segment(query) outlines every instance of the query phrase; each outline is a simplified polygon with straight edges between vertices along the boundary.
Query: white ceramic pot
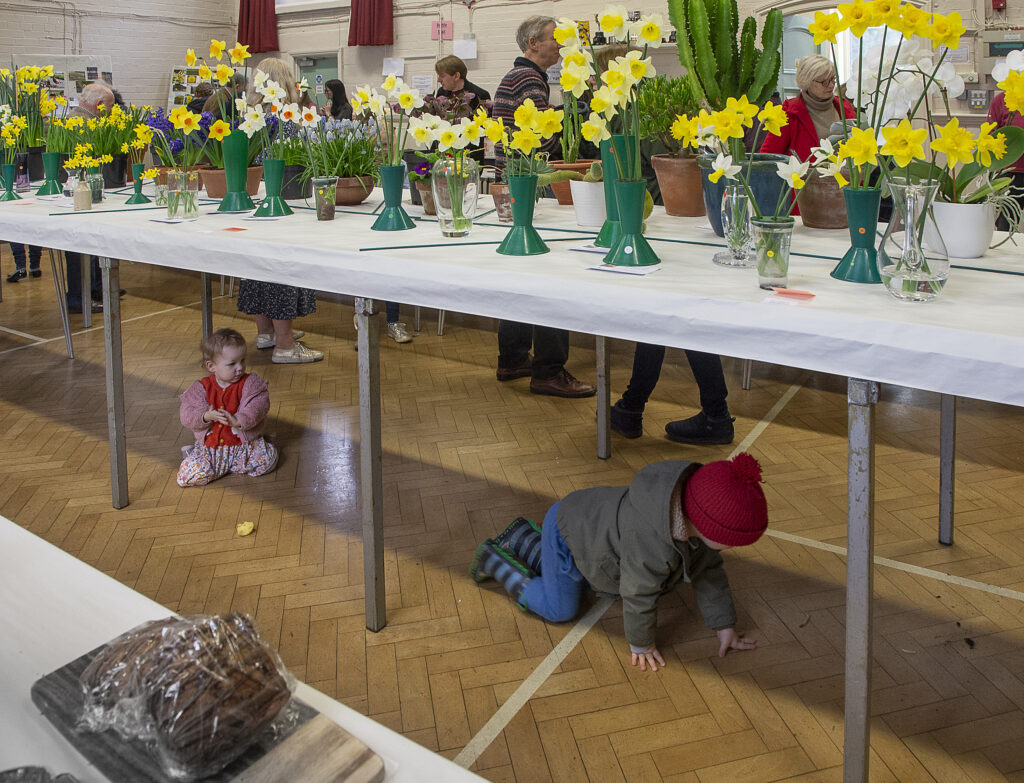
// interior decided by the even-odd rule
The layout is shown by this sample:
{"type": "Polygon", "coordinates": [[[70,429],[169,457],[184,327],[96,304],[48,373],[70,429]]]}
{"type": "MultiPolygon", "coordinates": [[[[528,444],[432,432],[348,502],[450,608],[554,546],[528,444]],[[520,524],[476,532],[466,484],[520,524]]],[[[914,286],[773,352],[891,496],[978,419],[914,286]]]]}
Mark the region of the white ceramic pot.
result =
{"type": "MultiPolygon", "coordinates": [[[[970,259],[984,256],[992,242],[995,224],[995,206],[990,204],[957,204],[934,202],[933,207],[935,221],[949,257],[970,259]]],[[[929,220],[926,224],[923,238],[924,244],[930,248],[935,248],[934,230],[929,220]]]]}
{"type": "Polygon", "coordinates": [[[601,228],[606,218],[606,212],[603,183],[598,183],[569,180],[577,223],[580,227],[588,227],[601,228]]]}

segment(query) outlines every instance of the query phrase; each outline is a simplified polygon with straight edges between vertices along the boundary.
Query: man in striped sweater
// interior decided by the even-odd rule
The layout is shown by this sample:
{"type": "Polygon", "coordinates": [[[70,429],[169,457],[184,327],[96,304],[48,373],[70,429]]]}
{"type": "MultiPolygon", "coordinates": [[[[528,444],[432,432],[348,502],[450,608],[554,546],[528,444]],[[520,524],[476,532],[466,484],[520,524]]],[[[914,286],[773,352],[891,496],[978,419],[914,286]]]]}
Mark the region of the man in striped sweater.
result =
{"type": "MultiPolygon", "coordinates": [[[[569,352],[569,333],[565,330],[504,320],[499,322],[498,331],[499,351],[497,377],[498,381],[508,381],[527,376],[531,377],[530,389],[531,393],[571,398],[589,397],[596,393],[595,387],[578,380],[564,368],[569,352]],[[535,351],[532,360],[529,353],[531,345],[535,351]]],[[[549,106],[549,91],[546,70],[559,61],[559,47],[554,38],[555,20],[547,16],[532,16],[521,23],[515,38],[523,54],[515,60],[513,67],[503,78],[495,93],[492,108],[492,116],[503,120],[506,127],[513,127],[515,110],[529,97],[540,111],[549,106]]],[[[543,144],[542,151],[551,153],[561,147],[557,134],[543,144]]],[[[505,159],[504,149],[499,145],[495,150],[495,161],[499,169],[504,167],[505,159]]]]}

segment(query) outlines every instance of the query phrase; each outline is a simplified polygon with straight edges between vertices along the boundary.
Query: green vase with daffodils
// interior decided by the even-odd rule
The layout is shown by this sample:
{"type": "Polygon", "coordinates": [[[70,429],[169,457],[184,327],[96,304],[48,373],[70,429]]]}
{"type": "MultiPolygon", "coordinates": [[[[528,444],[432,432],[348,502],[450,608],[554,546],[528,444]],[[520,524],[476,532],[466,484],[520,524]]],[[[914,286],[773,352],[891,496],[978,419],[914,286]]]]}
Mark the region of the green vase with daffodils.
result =
{"type": "Polygon", "coordinates": [[[14,113],[8,104],[0,105],[0,157],[0,173],[3,179],[4,193],[0,197],[0,201],[13,201],[21,198],[14,190],[16,171],[16,155],[25,150],[28,123],[25,117],[14,113]]]}

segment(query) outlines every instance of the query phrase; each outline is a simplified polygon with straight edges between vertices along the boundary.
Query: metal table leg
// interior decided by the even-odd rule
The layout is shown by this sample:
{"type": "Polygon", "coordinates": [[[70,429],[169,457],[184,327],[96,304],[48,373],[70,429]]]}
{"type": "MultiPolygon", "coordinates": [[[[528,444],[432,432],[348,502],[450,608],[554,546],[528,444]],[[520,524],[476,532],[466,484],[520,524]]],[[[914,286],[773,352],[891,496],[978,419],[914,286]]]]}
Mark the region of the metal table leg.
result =
{"type": "Polygon", "coordinates": [[[596,336],[596,380],[597,394],[596,398],[597,406],[597,456],[601,459],[607,459],[611,457],[610,436],[610,385],[609,362],[607,343],[607,338],[603,336],[596,336]]]}
{"type": "MultiPolygon", "coordinates": [[[[99,260],[102,273],[103,303],[103,317],[105,336],[105,366],[108,424],[111,473],[112,503],[115,508],[123,508],[129,504],[126,453],[125,416],[119,280],[119,260],[102,257],[99,260]]],[[[87,312],[88,307],[83,307],[83,313],[87,312]]]]}
{"type": "Polygon", "coordinates": [[[81,291],[80,293],[82,305],[83,327],[88,328],[92,326],[92,310],[91,305],[92,301],[91,284],[91,255],[83,253],[80,256],[81,273],[80,271],[81,285],[81,291]]]}
{"type": "Polygon", "coordinates": [[[868,780],[870,724],[872,637],[874,483],[874,438],[873,434],[875,407],[878,400],[878,383],[861,379],[848,378],[848,548],[846,614],[844,783],[863,783],[868,780]]]}
{"type": "Polygon", "coordinates": [[[955,461],[956,395],[940,394],[940,481],[939,524],[939,543],[945,545],[953,545],[953,533],[955,461]]]}
{"type": "Polygon", "coordinates": [[[200,286],[201,288],[201,308],[202,330],[204,338],[213,334],[212,315],[212,280],[211,275],[205,272],[201,272],[200,286]]]}
{"type": "Polygon", "coordinates": [[[379,358],[379,314],[374,313],[373,300],[357,297],[355,302],[358,354],[360,415],[360,453],[366,625],[370,631],[380,631],[386,623],[383,542],[380,369],[379,358]]]}
{"type": "Polygon", "coordinates": [[[74,358],[69,318],[65,293],[64,259],[61,253],[61,265],[57,264],[54,249],[48,249],[51,265],[51,269],[57,296],[58,308],[65,337],[67,353],[70,359],[74,358]]]}
{"type": "Polygon", "coordinates": [[[752,360],[748,359],[744,359],[742,362],[741,389],[749,391],[751,383],[752,360]]]}

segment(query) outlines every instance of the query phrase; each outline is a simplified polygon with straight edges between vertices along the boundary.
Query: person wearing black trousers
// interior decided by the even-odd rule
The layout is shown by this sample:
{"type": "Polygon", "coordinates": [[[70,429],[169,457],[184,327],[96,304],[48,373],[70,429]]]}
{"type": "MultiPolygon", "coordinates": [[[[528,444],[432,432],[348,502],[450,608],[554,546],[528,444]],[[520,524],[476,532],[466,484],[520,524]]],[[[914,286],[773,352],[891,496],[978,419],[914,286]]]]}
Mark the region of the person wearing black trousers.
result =
{"type": "MultiPolygon", "coordinates": [[[[732,442],[734,437],[733,419],[730,415],[726,400],[728,394],[720,356],[686,349],[686,355],[700,392],[701,411],[690,418],[669,422],[666,426],[666,437],[675,442],[696,445],[724,445],[732,442]]],[[[636,343],[632,376],[622,397],[611,409],[611,428],[628,439],[642,436],[642,417],[645,406],[658,381],[665,354],[665,346],[636,343]]]]}
{"type": "Polygon", "coordinates": [[[8,283],[15,283],[24,278],[30,273],[33,278],[37,278],[41,276],[40,264],[42,248],[41,247],[11,242],[10,245],[16,268],[6,279],[8,283]],[[26,267],[26,247],[29,261],[28,271],[26,267]]]}

